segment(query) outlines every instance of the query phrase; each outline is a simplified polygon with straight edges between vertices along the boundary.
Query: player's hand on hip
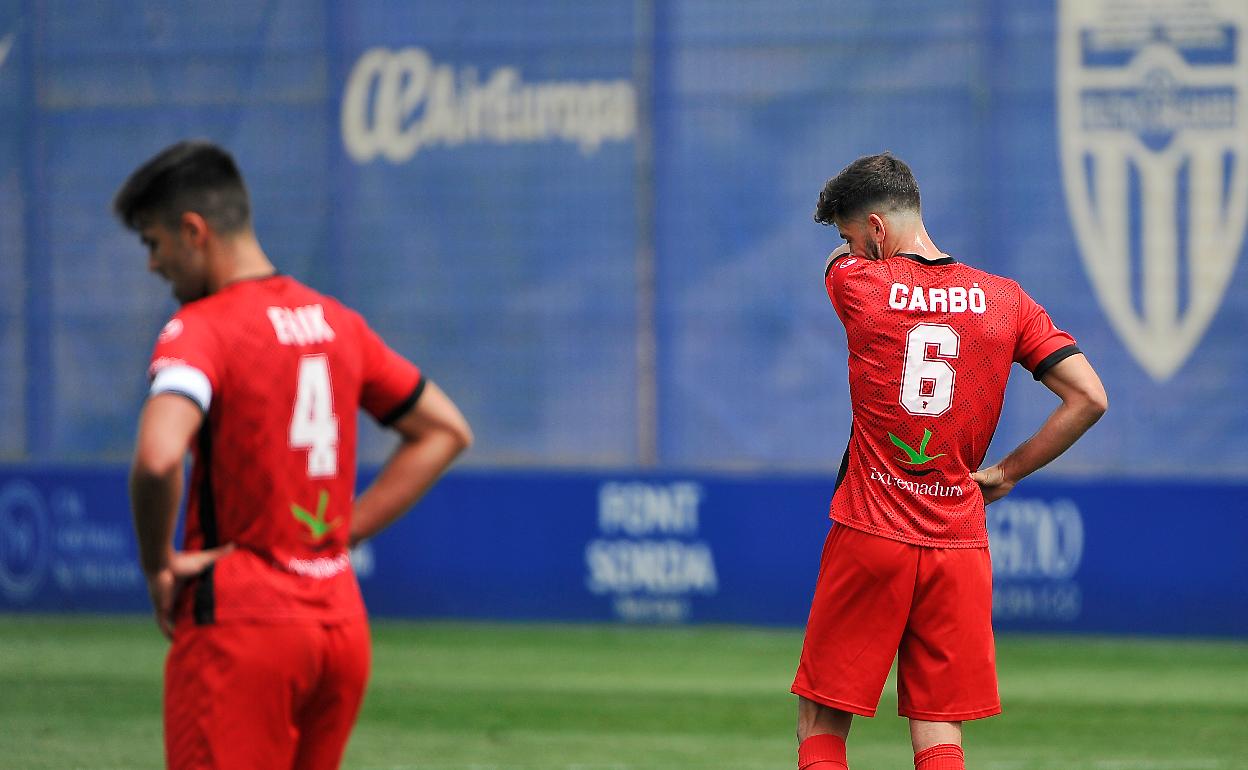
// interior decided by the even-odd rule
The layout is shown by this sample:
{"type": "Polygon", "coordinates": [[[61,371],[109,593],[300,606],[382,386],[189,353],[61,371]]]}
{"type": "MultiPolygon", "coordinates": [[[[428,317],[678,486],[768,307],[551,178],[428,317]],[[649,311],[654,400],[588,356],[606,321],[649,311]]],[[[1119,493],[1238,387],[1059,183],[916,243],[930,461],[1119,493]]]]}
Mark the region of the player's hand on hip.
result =
{"type": "Polygon", "coordinates": [[[994,465],[969,474],[970,478],[978,484],[983,495],[986,505],[1004,497],[1009,494],[1016,482],[1006,479],[1003,468],[999,465],[994,465]]]}
{"type": "Polygon", "coordinates": [[[159,628],[166,638],[173,639],[173,604],[178,591],[186,581],[201,574],[216,561],[234,550],[233,544],[227,544],[216,548],[198,551],[174,551],[170,553],[168,564],[154,573],[147,576],[148,589],[159,628]]]}
{"type": "Polygon", "coordinates": [[[165,567],[146,575],[147,585],[157,624],[164,636],[172,640],[172,607],[176,586],[172,571],[169,567],[165,567]]]}
{"type": "Polygon", "coordinates": [[[233,551],[235,547],[231,542],[215,548],[196,551],[175,551],[171,554],[169,566],[174,577],[180,580],[188,579],[197,576],[219,559],[233,551]]]}

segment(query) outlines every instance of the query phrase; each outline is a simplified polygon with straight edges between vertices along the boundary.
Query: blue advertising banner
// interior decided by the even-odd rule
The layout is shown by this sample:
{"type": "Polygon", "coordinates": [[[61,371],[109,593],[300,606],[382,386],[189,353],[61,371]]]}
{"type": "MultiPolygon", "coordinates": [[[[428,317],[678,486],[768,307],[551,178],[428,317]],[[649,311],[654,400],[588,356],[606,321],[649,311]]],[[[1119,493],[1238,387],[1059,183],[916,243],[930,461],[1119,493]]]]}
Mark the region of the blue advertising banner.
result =
{"type": "Polygon", "coordinates": [[[0,608],[48,611],[133,611],[150,609],[143,575],[140,569],[129,515],[125,472],[115,467],[103,468],[0,470],[0,608]]]}
{"type": "MultiPolygon", "coordinates": [[[[396,617],[684,623],[804,624],[829,523],[825,515],[834,480],[825,476],[756,478],[721,475],[517,473],[458,472],[445,478],[411,514],[351,554],[371,613],[396,617]]],[[[994,619],[999,630],[1248,636],[1248,518],[1243,515],[1244,485],[1084,484],[1035,481],[988,509],[994,568],[994,619]]],[[[0,610],[145,611],[147,602],[127,513],[125,475],[121,469],[25,468],[0,468],[0,610]]]]}

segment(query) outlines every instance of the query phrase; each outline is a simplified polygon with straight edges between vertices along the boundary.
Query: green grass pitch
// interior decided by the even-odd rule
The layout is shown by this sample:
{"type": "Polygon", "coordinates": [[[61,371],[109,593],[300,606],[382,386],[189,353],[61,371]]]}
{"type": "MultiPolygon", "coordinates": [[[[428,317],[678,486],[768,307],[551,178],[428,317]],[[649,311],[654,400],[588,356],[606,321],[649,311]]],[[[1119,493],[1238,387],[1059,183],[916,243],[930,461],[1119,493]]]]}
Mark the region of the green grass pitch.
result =
{"type": "MultiPolygon", "coordinates": [[[[343,766],[395,770],[622,770],[670,768],[777,769],[794,768],[794,698],[787,691],[801,642],[801,631],[722,627],[649,628],[605,626],[375,622],[374,669],[369,694],[343,766]]],[[[980,770],[1225,770],[1248,767],[1248,642],[1006,636],[997,639],[1005,715],[966,725],[967,766],[980,770]]],[[[161,768],[160,683],[165,643],[147,618],[0,616],[0,768],[111,769],[161,768]]],[[[912,769],[905,721],[896,717],[891,679],[877,718],[856,720],[849,744],[850,765],[858,770],[912,769]]]]}

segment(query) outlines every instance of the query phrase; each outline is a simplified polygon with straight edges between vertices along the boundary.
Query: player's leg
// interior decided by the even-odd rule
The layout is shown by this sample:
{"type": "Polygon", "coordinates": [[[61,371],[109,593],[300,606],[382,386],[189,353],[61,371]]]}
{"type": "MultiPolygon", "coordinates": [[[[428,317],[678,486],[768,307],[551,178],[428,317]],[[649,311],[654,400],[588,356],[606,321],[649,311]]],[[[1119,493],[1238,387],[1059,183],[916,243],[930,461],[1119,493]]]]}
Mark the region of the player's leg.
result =
{"type": "Polygon", "coordinates": [[[921,770],[962,770],[961,721],[1000,714],[991,623],[991,565],[987,549],[942,549],[922,548],[911,615],[899,648],[898,669],[899,714],[909,718],[916,765],[921,770]]]}
{"type": "Polygon", "coordinates": [[[853,714],[798,696],[798,726],[797,730],[799,745],[798,770],[848,770],[845,742],[850,730],[853,714]]]}
{"type": "Polygon", "coordinates": [[[321,630],[321,675],[315,688],[311,690],[296,712],[296,720],[299,730],[297,753],[293,767],[297,770],[332,770],[338,767],[358,714],[365,691],[371,663],[371,644],[367,619],[358,619],[324,626],[321,630]]]}
{"type": "Polygon", "coordinates": [[[797,731],[799,743],[815,735],[826,734],[835,735],[843,741],[847,739],[851,727],[853,714],[849,712],[833,708],[809,699],[798,696],[798,726],[797,731]]]}
{"type": "Polygon", "coordinates": [[[951,722],[941,722],[910,719],[909,723],[913,750],[916,754],[924,750],[940,744],[950,744],[961,746],[962,740],[962,725],[961,721],[951,722]]]}
{"type": "Polygon", "coordinates": [[[799,760],[812,770],[833,770],[837,765],[822,767],[810,763],[815,760],[844,762],[844,743],[853,715],[873,716],[905,626],[917,566],[918,548],[839,525],[834,525],[826,541],[799,667],[791,690],[800,697],[798,718],[799,760]]]}
{"type": "Polygon", "coordinates": [[[910,719],[910,729],[916,770],[964,770],[964,755],[961,747],[962,737],[962,722],[938,722],[910,719]]]}
{"type": "Polygon", "coordinates": [[[209,681],[213,670],[204,661],[215,657],[215,653],[198,630],[190,626],[177,626],[165,664],[163,712],[166,765],[170,770],[195,770],[212,767],[212,753],[208,715],[204,712],[219,684],[209,681]]]}
{"type": "Polygon", "coordinates": [[[305,642],[306,634],[300,626],[237,624],[199,626],[190,621],[178,625],[166,665],[165,732],[167,766],[174,770],[217,768],[233,770],[288,768],[294,758],[297,733],[292,723],[292,700],[314,675],[316,662],[305,642]]]}

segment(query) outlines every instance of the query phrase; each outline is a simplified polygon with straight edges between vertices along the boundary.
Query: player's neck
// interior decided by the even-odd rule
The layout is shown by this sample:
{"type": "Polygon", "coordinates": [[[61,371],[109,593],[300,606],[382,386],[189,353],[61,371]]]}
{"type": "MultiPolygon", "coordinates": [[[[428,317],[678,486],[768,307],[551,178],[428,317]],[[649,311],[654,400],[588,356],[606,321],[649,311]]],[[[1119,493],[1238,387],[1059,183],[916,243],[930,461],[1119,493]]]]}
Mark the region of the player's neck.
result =
{"type": "Polygon", "coordinates": [[[249,232],[221,240],[210,261],[210,283],[212,292],[218,291],[230,284],[245,280],[270,276],[276,274],[276,268],[267,257],[253,234],[249,232]]]}
{"type": "Polygon", "coordinates": [[[899,234],[896,245],[891,251],[891,255],[904,254],[912,254],[926,261],[935,261],[949,257],[935,246],[921,221],[917,221],[913,226],[907,228],[899,234]]]}

